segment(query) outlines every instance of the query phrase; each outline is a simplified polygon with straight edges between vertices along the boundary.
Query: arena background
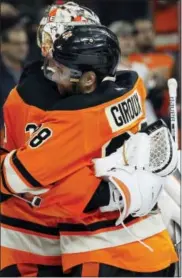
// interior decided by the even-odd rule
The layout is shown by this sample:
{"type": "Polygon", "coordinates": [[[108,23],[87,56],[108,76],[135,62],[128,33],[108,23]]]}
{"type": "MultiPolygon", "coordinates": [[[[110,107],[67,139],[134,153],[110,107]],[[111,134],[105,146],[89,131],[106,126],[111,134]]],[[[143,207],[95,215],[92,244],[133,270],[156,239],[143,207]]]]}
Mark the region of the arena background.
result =
{"type": "MultiPolygon", "coordinates": [[[[147,68],[146,80],[145,80],[148,93],[147,105],[149,120],[152,121],[157,118],[163,118],[170,127],[169,100],[167,84],[167,79],[173,77],[177,79],[178,83],[178,103],[179,145],[181,150],[181,68],[180,64],[181,60],[180,48],[181,38],[181,0],[77,0],[76,2],[89,8],[96,12],[103,24],[110,27],[117,35],[123,47],[120,68],[129,69],[133,69],[133,63],[138,62],[139,72],[143,67],[147,68]],[[143,44],[143,48],[136,44],[139,42],[145,43],[145,37],[148,42],[148,49],[143,44]],[[131,53],[126,53],[127,45],[133,48],[131,53]],[[156,54],[161,55],[161,59],[156,59],[156,54]],[[114,21],[118,21],[118,25],[111,25],[114,21]],[[150,45],[152,36],[154,44],[150,45]],[[157,64],[159,60],[162,60],[161,65],[157,64]],[[168,63],[168,58],[173,61],[168,63]]],[[[36,41],[36,32],[41,18],[47,5],[55,3],[55,1],[49,0],[2,0],[0,6],[1,45],[0,50],[0,125],[1,133],[0,138],[3,139],[3,116],[2,109],[8,95],[12,88],[17,84],[24,66],[28,63],[41,58],[40,50],[37,46],[36,41]],[[21,26],[24,33],[15,31],[17,26],[21,26]]],[[[62,3],[65,1],[58,0],[57,3],[62,3]]]]}
{"type": "MultiPolygon", "coordinates": [[[[174,0],[105,0],[78,0],[77,2],[94,10],[98,15],[102,23],[107,26],[116,21],[122,21],[126,25],[123,27],[115,27],[119,29],[118,39],[122,38],[126,49],[128,42],[129,36],[132,36],[134,42],[142,36],[145,41],[145,36],[149,36],[150,40],[151,31],[155,33],[154,37],[155,45],[149,49],[144,51],[133,45],[133,53],[137,53],[144,56],[140,62],[146,65],[147,61],[145,55],[149,53],[153,55],[150,59],[154,59],[153,64],[153,68],[148,68],[148,74],[152,75],[151,80],[155,79],[156,85],[151,88],[151,83],[147,88],[149,92],[148,97],[151,108],[156,117],[162,117],[169,125],[169,103],[167,87],[167,78],[175,76],[180,84],[180,56],[179,52],[180,46],[180,1],[174,0]],[[173,58],[173,63],[164,81],[163,74],[158,67],[166,67],[166,60],[163,65],[155,65],[155,53],[160,51],[161,55],[168,55],[173,58]],[[148,20],[148,23],[143,21],[143,28],[141,24],[141,30],[136,30],[136,19],[148,20]],[[127,31],[127,23],[133,25],[133,30],[127,31]],[[149,24],[151,21],[151,27],[149,24]]],[[[0,87],[0,107],[1,117],[0,122],[2,128],[3,124],[2,107],[10,91],[17,83],[24,65],[41,57],[40,50],[36,44],[36,31],[41,18],[47,5],[54,3],[52,0],[3,0],[1,3],[1,26],[0,77],[2,81],[0,87]],[[20,24],[27,34],[27,39],[24,35],[22,38],[17,34],[9,38],[9,32],[13,33],[18,23],[20,24]],[[4,33],[8,38],[4,40],[4,33]],[[21,52],[21,56],[16,54],[21,52]]],[[[131,54],[126,58],[124,52],[122,57],[125,65],[130,68],[132,66],[129,62],[131,54]]],[[[180,90],[179,88],[178,99],[179,129],[180,127],[180,90]]],[[[58,0],[57,3],[63,3],[63,0],[58,0]]],[[[165,57],[160,58],[165,60],[165,57]]]]}

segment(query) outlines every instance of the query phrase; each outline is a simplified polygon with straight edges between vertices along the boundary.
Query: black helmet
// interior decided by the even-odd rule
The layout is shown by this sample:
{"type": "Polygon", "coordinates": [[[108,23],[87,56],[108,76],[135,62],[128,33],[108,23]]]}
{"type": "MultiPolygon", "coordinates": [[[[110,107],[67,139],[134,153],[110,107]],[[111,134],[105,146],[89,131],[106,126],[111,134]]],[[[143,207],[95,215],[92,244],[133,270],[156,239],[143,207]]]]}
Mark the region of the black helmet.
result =
{"type": "Polygon", "coordinates": [[[100,80],[107,76],[114,76],[116,71],[117,66],[120,58],[120,53],[119,44],[117,38],[114,33],[104,26],[98,25],[78,25],[76,26],[69,26],[68,28],[54,43],[52,55],[54,60],[59,64],[61,64],[73,70],[72,71],[72,79],[79,79],[83,72],[90,71],[94,71],[100,80]]]}

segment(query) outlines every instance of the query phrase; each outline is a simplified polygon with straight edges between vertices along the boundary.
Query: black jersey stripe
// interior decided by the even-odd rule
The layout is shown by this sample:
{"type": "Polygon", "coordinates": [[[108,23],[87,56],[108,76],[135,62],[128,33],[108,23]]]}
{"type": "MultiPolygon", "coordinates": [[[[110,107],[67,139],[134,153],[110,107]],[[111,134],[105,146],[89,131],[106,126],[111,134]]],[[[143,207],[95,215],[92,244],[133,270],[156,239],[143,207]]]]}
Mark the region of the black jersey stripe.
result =
{"type": "MultiPolygon", "coordinates": [[[[58,226],[60,230],[60,232],[92,232],[105,228],[115,227],[116,225],[117,218],[115,219],[102,221],[86,225],[86,224],[79,223],[79,224],[61,223],[58,226]]],[[[124,222],[126,224],[130,222],[134,219],[132,216],[130,216],[126,218],[124,222]]]]}
{"type": "Polygon", "coordinates": [[[1,172],[2,182],[4,187],[11,195],[15,193],[11,191],[7,184],[5,179],[4,172],[3,167],[4,169],[3,165],[4,167],[4,159],[3,162],[1,164],[1,172]]]}
{"type": "Polygon", "coordinates": [[[32,186],[37,188],[38,187],[43,187],[43,185],[38,182],[27,170],[18,158],[16,153],[15,151],[12,157],[12,160],[14,165],[21,174],[32,186]]]}
{"type": "Polygon", "coordinates": [[[5,216],[6,215],[2,215],[0,216],[1,222],[1,224],[4,224],[10,226],[10,227],[21,228],[25,230],[33,231],[36,232],[48,235],[52,235],[54,236],[59,235],[59,229],[55,227],[44,226],[44,225],[39,224],[28,221],[23,220],[11,217],[5,216]]]}

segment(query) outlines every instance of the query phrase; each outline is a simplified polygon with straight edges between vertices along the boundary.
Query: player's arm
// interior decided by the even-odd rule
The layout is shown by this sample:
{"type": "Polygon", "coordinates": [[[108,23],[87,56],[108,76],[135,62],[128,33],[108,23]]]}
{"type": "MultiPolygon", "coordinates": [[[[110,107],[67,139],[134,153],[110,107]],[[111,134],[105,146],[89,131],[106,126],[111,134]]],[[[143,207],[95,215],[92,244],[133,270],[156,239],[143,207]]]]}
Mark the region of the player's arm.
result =
{"type": "Polygon", "coordinates": [[[0,187],[1,185],[0,193],[3,194],[1,193],[5,194],[10,195],[13,193],[11,192],[10,192],[9,188],[7,188],[6,184],[4,182],[5,177],[4,176],[3,166],[4,160],[6,156],[7,153],[6,152],[2,147],[0,150],[0,160],[1,168],[0,172],[1,170],[0,179],[0,187]]]}
{"type": "Polygon", "coordinates": [[[4,137],[2,141],[1,142],[1,146],[7,150],[10,151],[16,149],[17,145],[16,147],[15,141],[14,134],[13,135],[14,126],[12,126],[12,121],[11,117],[14,104],[16,100],[15,93],[16,95],[16,88],[15,88],[13,89],[12,89],[3,107],[4,126],[4,137]]]}
{"type": "MultiPolygon", "coordinates": [[[[1,167],[0,182],[1,188],[0,193],[8,194],[8,195],[13,193],[11,192],[10,192],[9,188],[6,187],[5,178],[3,168],[4,160],[9,151],[14,150],[16,147],[15,140],[13,139],[13,135],[12,131],[13,129],[11,121],[11,117],[9,115],[10,110],[12,113],[11,99],[14,103],[13,97],[14,93],[16,90],[16,88],[14,88],[10,93],[3,107],[3,112],[4,126],[3,131],[1,135],[0,150],[0,161],[1,167]]],[[[1,195],[1,202],[2,200],[4,195],[1,195]]]]}
{"type": "Polygon", "coordinates": [[[75,127],[74,123],[63,123],[54,121],[42,125],[40,129],[36,131],[32,137],[25,146],[20,149],[12,151],[3,158],[1,169],[4,180],[3,182],[6,193],[8,188],[10,192],[16,194],[29,192],[37,194],[44,193],[46,187],[50,188],[56,182],[76,171],[84,166],[84,156],[82,128],[75,127]]]}
{"type": "MultiPolygon", "coordinates": [[[[3,112],[4,118],[3,116],[4,122],[4,126],[1,133],[0,144],[0,161],[1,167],[0,172],[0,202],[2,202],[7,199],[8,196],[6,196],[11,194],[9,190],[6,186],[4,182],[5,179],[3,170],[3,163],[4,159],[10,150],[15,149],[16,145],[15,147],[14,141],[12,137],[11,130],[12,130],[8,114],[10,107],[5,103],[4,107],[3,108],[3,112]]],[[[9,95],[8,99],[10,97],[9,95]]]]}

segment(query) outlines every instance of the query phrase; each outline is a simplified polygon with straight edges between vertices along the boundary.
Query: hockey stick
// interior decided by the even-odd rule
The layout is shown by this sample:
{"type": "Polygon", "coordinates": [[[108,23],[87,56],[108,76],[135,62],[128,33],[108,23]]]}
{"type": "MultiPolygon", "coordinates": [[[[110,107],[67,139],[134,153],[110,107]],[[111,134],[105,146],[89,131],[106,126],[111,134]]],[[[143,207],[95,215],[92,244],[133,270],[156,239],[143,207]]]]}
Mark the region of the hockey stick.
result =
{"type": "Polygon", "coordinates": [[[176,104],[177,94],[177,83],[176,79],[173,78],[168,80],[168,84],[170,100],[170,112],[171,130],[172,136],[177,146],[177,150],[178,148],[178,130],[177,113],[177,108],[176,104]]]}
{"type": "MultiPolygon", "coordinates": [[[[170,101],[170,114],[171,132],[172,136],[176,144],[178,150],[179,147],[178,142],[178,129],[177,110],[177,103],[176,105],[177,99],[177,87],[178,85],[176,79],[173,78],[168,80],[168,84],[170,101]]],[[[178,229],[178,227],[174,221],[174,231],[175,243],[177,251],[178,251],[178,246],[177,246],[180,241],[180,233],[178,229]]],[[[179,278],[180,276],[180,258],[179,258],[179,262],[176,264],[177,268],[177,274],[179,278]]],[[[180,252],[177,253],[179,253],[179,257],[180,257],[180,252]]]]}

